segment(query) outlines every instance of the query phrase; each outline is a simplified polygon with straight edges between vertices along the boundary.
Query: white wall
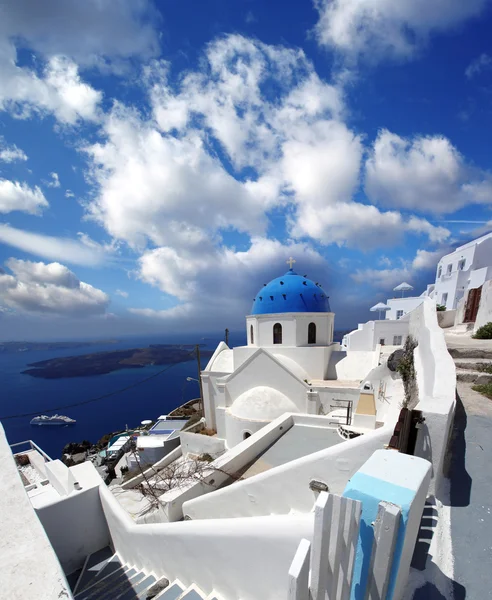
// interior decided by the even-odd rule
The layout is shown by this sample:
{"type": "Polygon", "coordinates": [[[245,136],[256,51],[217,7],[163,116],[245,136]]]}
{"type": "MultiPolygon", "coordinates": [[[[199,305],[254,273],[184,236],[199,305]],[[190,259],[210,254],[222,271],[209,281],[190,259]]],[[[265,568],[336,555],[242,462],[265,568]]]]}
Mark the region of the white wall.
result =
{"type": "Polygon", "coordinates": [[[292,427],[293,423],[292,415],[287,414],[264,426],[260,431],[233,447],[210,464],[210,472],[201,476],[200,481],[193,480],[160,496],[164,517],[170,522],[178,521],[183,518],[182,506],[184,502],[205,494],[209,493],[220,486],[239,471],[255,459],[292,427]]]}
{"type": "Polygon", "coordinates": [[[328,374],[329,379],[356,381],[362,381],[370,371],[379,364],[379,349],[367,351],[347,351],[349,352],[339,351],[333,352],[331,357],[328,374]]]}
{"type": "MultiPolygon", "coordinates": [[[[309,488],[309,484],[312,479],[321,480],[327,484],[330,492],[341,494],[350,478],[375,450],[383,448],[389,441],[394,428],[394,423],[367,434],[341,443],[324,450],[308,455],[242,481],[238,481],[230,486],[184,503],[183,512],[194,519],[215,519],[233,517],[278,514],[287,514],[291,512],[310,512],[316,499],[316,493],[309,488]]],[[[294,420],[298,415],[292,415],[294,420]]]]}
{"type": "Polygon", "coordinates": [[[292,401],[298,407],[300,412],[304,412],[306,397],[307,386],[303,381],[296,378],[271,355],[266,352],[261,351],[257,351],[257,353],[248,364],[243,364],[243,368],[237,371],[227,378],[225,397],[226,406],[231,406],[235,399],[245,392],[257,386],[267,386],[279,391],[292,401]]]}
{"type": "Polygon", "coordinates": [[[86,558],[89,554],[107,546],[110,541],[109,532],[102,509],[98,488],[105,485],[91,462],[85,462],[70,469],[76,481],[82,482],[83,487],[82,491],[76,491],[67,496],[60,496],[59,500],[35,509],[36,513],[44,528],[66,574],[70,574],[82,566],[86,558]]]}
{"type": "Polygon", "coordinates": [[[475,323],[474,330],[475,331],[480,327],[487,323],[492,321],[492,280],[488,280],[490,281],[485,282],[482,288],[480,303],[475,323]]]}
{"type": "Polygon", "coordinates": [[[430,492],[439,495],[443,477],[444,460],[447,450],[454,416],[456,385],[456,372],[453,360],[448,353],[443,331],[437,323],[435,303],[427,298],[411,315],[410,324],[410,333],[419,343],[414,352],[419,401],[415,409],[422,410],[425,421],[420,427],[417,439],[415,454],[432,462],[433,468],[430,492]]]}
{"type": "Polygon", "coordinates": [[[69,587],[61,567],[46,534],[31,505],[16,467],[12,453],[5,436],[3,428],[0,423],[0,516],[0,537],[1,587],[0,596],[7,600],[25,600],[30,596],[39,600],[53,600],[53,598],[72,598],[69,587]]]}
{"type": "Polygon", "coordinates": [[[483,273],[482,269],[492,267],[492,234],[488,234],[456,249],[456,251],[444,257],[439,261],[436,272],[436,284],[434,298],[438,304],[442,304],[442,293],[449,293],[446,305],[447,309],[455,309],[461,299],[468,289],[479,287],[485,281],[491,278],[491,272],[487,270],[483,273]],[[465,260],[464,270],[458,271],[458,264],[461,259],[465,260]],[[449,263],[453,266],[451,275],[446,274],[449,263]],[[442,265],[442,275],[438,278],[439,265],[442,265]]]}
{"type": "Polygon", "coordinates": [[[196,583],[207,594],[213,590],[223,598],[250,600],[286,600],[288,580],[287,574],[301,538],[312,539],[313,514],[223,520],[217,521],[187,521],[175,523],[136,525],[120,506],[109,490],[103,487],[101,491],[101,498],[110,529],[115,548],[123,562],[167,578],[171,581],[178,579],[186,586],[196,583]]]}
{"type": "Polygon", "coordinates": [[[225,452],[225,440],[220,438],[194,433],[181,432],[180,435],[182,454],[187,457],[189,454],[197,456],[207,453],[215,458],[225,452]]]}
{"type": "Polygon", "coordinates": [[[386,320],[397,320],[397,311],[402,310],[404,311],[403,316],[411,311],[421,304],[422,300],[422,297],[408,297],[388,299],[386,303],[390,308],[390,310],[386,312],[385,316],[386,320]]]}
{"type": "Polygon", "coordinates": [[[448,328],[454,326],[456,317],[457,310],[437,311],[438,324],[442,328],[448,328]]]}
{"type": "Polygon", "coordinates": [[[364,324],[359,324],[359,329],[347,334],[344,338],[344,344],[347,350],[354,351],[366,351],[375,350],[381,339],[384,339],[384,345],[393,345],[394,336],[402,336],[402,342],[403,344],[408,333],[408,321],[401,319],[399,320],[384,320],[370,321],[364,324]]]}
{"type": "Polygon", "coordinates": [[[246,323],[248,346],[256,347],[277,348],[280,344],[273,344],[273,327],[277,322],[282,325],[282,345],[297,347],[308,346],[308,327],[312,321],[316,326],[316,346],[330,345],[333,339],[334,313],[280,313],[272,314],[247,316],[246,323]],[[254,344],[251,344],[250,329],[253,325],[254,337],[254,344]]]}

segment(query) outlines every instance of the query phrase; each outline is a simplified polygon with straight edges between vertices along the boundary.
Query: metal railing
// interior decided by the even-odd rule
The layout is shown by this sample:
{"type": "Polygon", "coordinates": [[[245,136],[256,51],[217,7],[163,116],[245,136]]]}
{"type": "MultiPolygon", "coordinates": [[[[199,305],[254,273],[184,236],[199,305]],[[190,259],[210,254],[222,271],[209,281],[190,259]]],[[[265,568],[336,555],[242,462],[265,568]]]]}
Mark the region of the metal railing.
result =
{"type": "Polygon", "coordinates": [[[17,447],[28,444],[31,450],[37,451],[48,462],[52,461],[51,457],[44,452],[40,447],[31,440],[26,440],[24,441],[18,442],[10,445],[10,447],[14,456],[23,452],[22,450],[16,451],[12,450],[17,447]]]}

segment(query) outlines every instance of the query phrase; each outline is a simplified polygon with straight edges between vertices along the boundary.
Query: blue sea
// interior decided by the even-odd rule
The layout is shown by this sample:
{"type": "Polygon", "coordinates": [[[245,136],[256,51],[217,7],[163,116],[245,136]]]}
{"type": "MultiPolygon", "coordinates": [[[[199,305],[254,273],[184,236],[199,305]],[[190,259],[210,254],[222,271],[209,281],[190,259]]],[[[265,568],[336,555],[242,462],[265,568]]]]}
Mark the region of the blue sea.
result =
{"type": "MultiPolygon", "coordinates": [[[[116,371],[109,374],[85,377],[54,379],[41,379],[22,374],[29,363],[56,357],[78,355],[95,352],[147,346],[154,343],[205,344],[200,348],[214,350],[223,336],[219,334],[186,335],[168,337],[164,336],[123,338],[116,343],[65,350],[30,351],[0,354],[0,417],[10,444],[31,439],[53,458],[60,458],[63,447],[69,442],[87,440],[93,443],[108,433],[137,426],[142,420],[149,419],[155,420],[159,415],[168,413],[183,402],[199,396],[198,382],[187,382],[186,377],[197,377],[197,365],[196,360],[175,365],[160,375],[134,388],[96,402],[56,411],[77,420],[76,425],[64,427],[38,427],[30,425],[31,417],[5,419],[6,416],[22,413],[53,414],[49,409],[91,399],[133,384],[164,368],[162,365],[116,371]]],[[[242,333],[230,333],[231,346],[242,345],[247,341],[242,333]]],[[[206,366],[208,359],[202,359],[202,369],[206,366]]]]}

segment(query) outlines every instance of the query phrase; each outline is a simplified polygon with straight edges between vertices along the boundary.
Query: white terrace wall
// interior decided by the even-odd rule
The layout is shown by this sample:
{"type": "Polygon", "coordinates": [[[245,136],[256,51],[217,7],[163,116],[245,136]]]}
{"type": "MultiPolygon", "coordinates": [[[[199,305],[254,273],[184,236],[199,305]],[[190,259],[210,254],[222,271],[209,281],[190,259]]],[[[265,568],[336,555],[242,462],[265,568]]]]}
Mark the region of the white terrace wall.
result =
{"type": "Polygon", "coordinates": [[[456,372],[454,362],[447,350],[444,334],[437,321],[435,304],[431,299],[425,298],[423,303],[410,314],[410,334],[419,342],[414,354],[419,401],[415,409],[421,410],[425,419],[419,430],[415,451],[415,455],[429,460],[432,464],[432,479],[429,492],[439,495],[444,471],[444,462],[454,417],[456,386],[456,372]]]}
{"type": "Polygon", "coordinates": [[[0,423],[0,492],[0,548],[1,582],[0,597],[10,600],[25,600],[30,597],[40,600],[67,599],[72,598],[67,581],[47,536],[32,507],[17,470],[10,447],[7,442],[3,428],[0,423]]]}
{"type": "Polygon", "coordinates": [[[199,481],[193,479],[188,483],[184,483],[178,488],[172,489],[160,496],[163,512],[169,522],[177,521],[183,518],[183,506],[185,502],[211,492],[226,482],[229,478],[248,465],[275,442],[293,426],[293,420],[292,415],[286,413],[280,417],[229,450],[210,463],[210,473],[203,473],[199,481]]]}
{"type": "Polygon", "coordinates": [[[249,600],[283,600],[287,598],[288,570],[301,538],[311,539],[313,527],[313,514],[252,518],[136,525],[104,485],[100,490],[102,503],[115,549],[122,561],[146,572],[153,572],[166,577],[171,581],[177,578],[186,586],[195,583],[208,594],[214,590],[222,598],[249,600]]]}
{"type": "MultiPolygon", "coordinates": [[[[311,512],[317,494],[310,489],[309,484],[314,479],[326,483],[331,493],[341,494],[347,482],[373,452],[384,447],[388,442],[395,427],[393,423],[374,432],[341,443],[324,450],[308,455],[242,481],[238,481],[230,486],[184,503],[182,511],[193,519],[207,519],[278,514],[287,514],[291,512],[311,512]]],[[[306,420],[310,416],[293,414],[290,418],[306,420]]]]}
{"type": "Polygon", "coordinates": [[[67,575],[82,567],[86,557],[90,554],[107,546],[110,541],[108,529],[102,509],[98,488],[104,484],[92,463],[86,462],[69,469],[71,476],[82,484],[83,489],[79,491],[72,491],[69,495],[61,496],[59,500],[35,509],[62,566],[67,575]]]}

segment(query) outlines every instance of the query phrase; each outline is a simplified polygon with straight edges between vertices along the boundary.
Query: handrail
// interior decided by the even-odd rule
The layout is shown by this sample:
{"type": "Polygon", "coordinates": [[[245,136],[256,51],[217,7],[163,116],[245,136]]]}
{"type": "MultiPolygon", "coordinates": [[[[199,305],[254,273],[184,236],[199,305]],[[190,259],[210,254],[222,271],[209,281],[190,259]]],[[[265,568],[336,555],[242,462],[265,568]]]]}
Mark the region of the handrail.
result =
{"type": "Polygon", "coordinates": [[[10,444],[10,448],[13,448],[22,445],[26,444],[30,444],[32,450],[36,450],[39,453],[50,463],[53,459],[42,450],[36,443],[31,440],[26,440],[12,444],[10,444]]]}

